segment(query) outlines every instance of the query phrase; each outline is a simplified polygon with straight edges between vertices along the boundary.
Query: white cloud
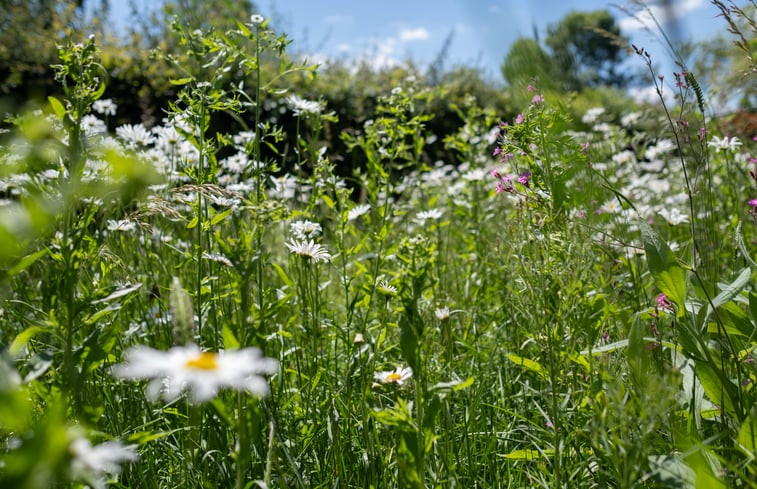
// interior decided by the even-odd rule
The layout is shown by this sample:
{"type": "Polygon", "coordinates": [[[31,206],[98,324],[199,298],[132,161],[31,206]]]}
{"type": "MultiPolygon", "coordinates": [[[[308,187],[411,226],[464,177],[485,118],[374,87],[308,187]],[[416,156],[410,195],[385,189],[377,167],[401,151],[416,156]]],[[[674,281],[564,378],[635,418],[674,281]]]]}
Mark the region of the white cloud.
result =
{"type": "Polygon", "coordinates": [[[680,0],[672,3],[671,8],[667,9],[659,5],[652,5],[635,13],[635,15],[626,17],[619,21],[619,25],[623,31],[632,31],[647,28],[655,28],[654,17],[661,25],[681,18],[690,12],[702,8],[705,4],[704,0],[680,0]]]}
{"type": "Polygon", "coordinates": [[[400,40],[404,42],[415,41],[421,41],[429,39],[430,35],[429,31],[423,27],[419,27],[414,29],[404,29],[400,31],[399,36],[400,40]]]}

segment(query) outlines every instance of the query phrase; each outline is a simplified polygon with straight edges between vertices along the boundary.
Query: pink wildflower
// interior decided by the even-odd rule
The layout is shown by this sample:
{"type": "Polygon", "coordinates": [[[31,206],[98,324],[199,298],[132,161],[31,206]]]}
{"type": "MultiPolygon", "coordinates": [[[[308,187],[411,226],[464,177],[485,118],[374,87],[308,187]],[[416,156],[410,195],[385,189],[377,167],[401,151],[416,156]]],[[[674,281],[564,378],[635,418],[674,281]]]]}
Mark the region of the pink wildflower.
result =
{"type": "Polygon", "coordinates": [[[513,192],[513,188],[512,181],[509,175],[504,175],[500,180],[497,185],[496,189],[496,193],[499,193],[503,191],[509,193],[513,192]]]}
{"type": "Polygon", "coordinates": [[[517,177],[517,181],[523,185],[527,187],[529,184],[529,180],[531,173],[530,171],[524,171],[517,177]]]}
{"type": "Polygon", "coordinates": [[[493,156],[495,156],[499,155],[502,151],[503,150],[499,147],[495,148],[495,149],[493,153],[493,156]]]}
{"type": "Polygon", "coordinates": [[[528,84],[527,86],[527,90],[528,92],[532,92],[536,90],[535,89],[533,85],[532,84],[528,84]]]}
{"type": "Polygon", "coordinates": [[[751,199],[748,201],[748,205],[754,209],[757,209],[757,198],[753,198],[755,199],[751,199]]]}
{"type": "Polygon", "coordinates": [[[533,96],[532,100],[532,104],[537,105],[541,104],[544,100],[542,96],[539,94],[537,94],[533,96]]]}
{"type": "Polygon", "coordinates": [[[705,139],[707,131],[706,130],[703,126],[699,130],[699,134],[698,134],[700,142],[701,141],[703,141],[705,139]]]}
{"type": "Polygon", "coordinates": [[[669,299],[664,293],[660,293],[656,299],[656,308],[673,312],[674,308],[673,303],[669,299]]]}
{"type": "Polygon", "coordinates": [[[587,142],[584,142],[581,146],[581,151],[585,153],[586,152],[587,152],[590,146],[590,144],[587,140],[587,142]]]}
{"type": "Polygon", "coordinates": [[[519,113],[514,122],[515,122],[516,125],[522,124],[524,122],[525,118],[525,116],[521,113],[520,115],[519,113]]]}

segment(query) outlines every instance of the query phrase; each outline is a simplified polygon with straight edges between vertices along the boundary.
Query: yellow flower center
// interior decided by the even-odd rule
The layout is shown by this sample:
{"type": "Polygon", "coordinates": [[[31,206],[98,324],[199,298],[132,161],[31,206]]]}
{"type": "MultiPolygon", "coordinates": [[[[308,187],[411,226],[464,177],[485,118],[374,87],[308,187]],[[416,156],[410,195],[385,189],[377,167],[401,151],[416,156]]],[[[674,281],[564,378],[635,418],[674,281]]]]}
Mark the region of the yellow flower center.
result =
{"type": "Polygon", "coordinates": [[[400,380],[401,379],[401,375],[396,372],[393,372],[386,376],[387,382],[396,382],[400,380]]]}
{"type": "Polygon", "coordinates": [[[186,367],[204,370],[215,370],[217,366],[216,354],[211,352],[202,352],[197,356],[187,361],[185,365],[186,367]]]}

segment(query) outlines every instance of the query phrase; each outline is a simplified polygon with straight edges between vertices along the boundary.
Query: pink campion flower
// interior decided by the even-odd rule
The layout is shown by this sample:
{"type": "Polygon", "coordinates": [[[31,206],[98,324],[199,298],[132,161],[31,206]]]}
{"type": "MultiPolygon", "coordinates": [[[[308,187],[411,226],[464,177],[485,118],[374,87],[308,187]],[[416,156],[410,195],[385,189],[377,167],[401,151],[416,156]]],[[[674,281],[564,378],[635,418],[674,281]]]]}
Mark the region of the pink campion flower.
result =
{"type": "Polygon", "coordinates": [[[521,113],[520,115],[519,113],[514,122],[515,122],[516,125],[522,124],[524,122],[525,118],[525,116],[521,113]]]}
{"type": "Polygon", "coordinates": [[[513,186],[511,178],[509,175],[504,175],[497,184],[496,193],[499,193],[503,191],[509,193],[513,193],[513,186]]]}
{"type": "Polygon", "coordinates": [[[541,104],[544,100],[542,96],[539,94],[535,94],[537,95],[534,95],[531,102],[533,103],[531,104],[537,105],[541,104]]]}
{"type": "Polygon", "coordinates": [[[674,312],[674,308],[673,303],[669,299],[664,293],[660,293],[655,300],[656,300],[656,307],[662,310],[666,310],[670,312],[674,312]]]}
{"type": "Polygon", "coordinates": [[[704,141],[707,132],[706,129],[707,128],[701,127],[699,130],[698,136],[700,141],[704,141]]]}
{"type": "Polygon", "coordinates": [[[502,151],[503,150],[499,147],[497,147],[493,152],[493,156],[495,156],[499,155],[502,151]]]}
{"type": "Polygon", "coordinates": [[[750,162],[756,164],[757,164],[757,157],[754,157],[750,159],[750,162]]]}
{"type": "Polygon", "coordinates": [[[514,155],[513,153],[503,153],[500,159],[502,163],[506,163],[510,161],[514,155]]]}
{"type": "Polygon", "coordinates": [[[517,181],[523,185],[527,187],[528,187],[529,183],[529,179],[531,175],[531,171],[524,171],[517,177],[517,181]]]}
{"type": "Polygon", "coordinates": [[[535,89],[533,85],[532,84],[528,84],[527,86],[527,90],[528,92],[532,92],[536,90],[535,89]]]}
{"type": "Polygon", "coordinates": [[[503,178],[497,169],[493,169],[492,171],[491,169],[490,176],[499,179],[503,178]]]}
{"type": "Polygon", "coordinates": [[[757,209],[757,198],[753,198],[755,199],[751,199],[748,201],[748,205],[754,209],[757,209]]]}

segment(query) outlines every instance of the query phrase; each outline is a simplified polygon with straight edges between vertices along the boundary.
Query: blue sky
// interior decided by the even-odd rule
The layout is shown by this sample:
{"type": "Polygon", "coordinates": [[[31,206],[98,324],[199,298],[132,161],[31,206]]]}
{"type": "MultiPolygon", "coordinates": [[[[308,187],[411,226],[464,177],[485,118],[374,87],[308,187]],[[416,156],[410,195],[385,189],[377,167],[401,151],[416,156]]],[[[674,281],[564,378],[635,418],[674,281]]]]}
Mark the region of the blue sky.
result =
{"type": "MultiPolygon", "coordinates": [[[[453,36],[445,63],[446,68],[464,64],[479,67],[491,80],[501,80],[500,66],[512,42],[523,36],[532,37],[535,31],[543,37],[549,24],[556,22],[571,10],[607,9],[616,16],[623,31],[636,45],[645,47],[671,79],[673,66],[664,46],[634,20],[612,5],[627,5],[631,10],[640,11],[630,2],[619,0],[612,2],[597,0],[377,0],[259,0],[255,2],[265,17],[270,17],[277,31],[286,32],[292,41],[291,50],[317,61],[330,57],[348,61],[365,60],[377,66],[385,66],[411,59],[423,69],[436,57],[448,36],[453,36]]],[[[672,15],[678,30],[667,29],[670,36],[678,33],[681,39],[703,40],[725,31],[725,22],[717,16],[718,10],[706,0],[673,0],[672,15]]],[[[114,18],[122,17],[120,11],[128,2],[113,2],[114,18]]],[[[669,18],[661,8],[653,5],[652,9],[659,21],[669,18]]],[[[138,0],[137,4],[156,4],[147,0],[138,0]]]]}
{"type": "MultiPolygon", "coordinates": [[[[500,66],[510,46],[519,36],[533,37],[534,29],[543,37],[547,25],[556,22],[571,10],[590,10],[606,8],[616,16],[626,35],[639,46],[643,46],[661,61],[667,57],[665,49],[635,21],[606,1],[592,0],[575,1],[565,0],[437,0],[431,1],[407,0],[355,1],[337,0],[264,0],[257,3],[265,16],[273,16],[274,23],[294,40],[293,48],[300,52],[349,60],[366,58],[378,65],[397,63],[409,58],[425,67],[439,53],[448,35],[453,34],[446,67],[462,64],[474,65],[483,69],[492,79],[500,79],[500,66]]],[[[715,16],[719,13],[707,0],[673,0],[673,13],[682,39],[702,40],[724,30],[726,24],[715,16]]],[[[662,21],[668,16],[658,7],[652,7],[656,17],[662,21]]]]}

